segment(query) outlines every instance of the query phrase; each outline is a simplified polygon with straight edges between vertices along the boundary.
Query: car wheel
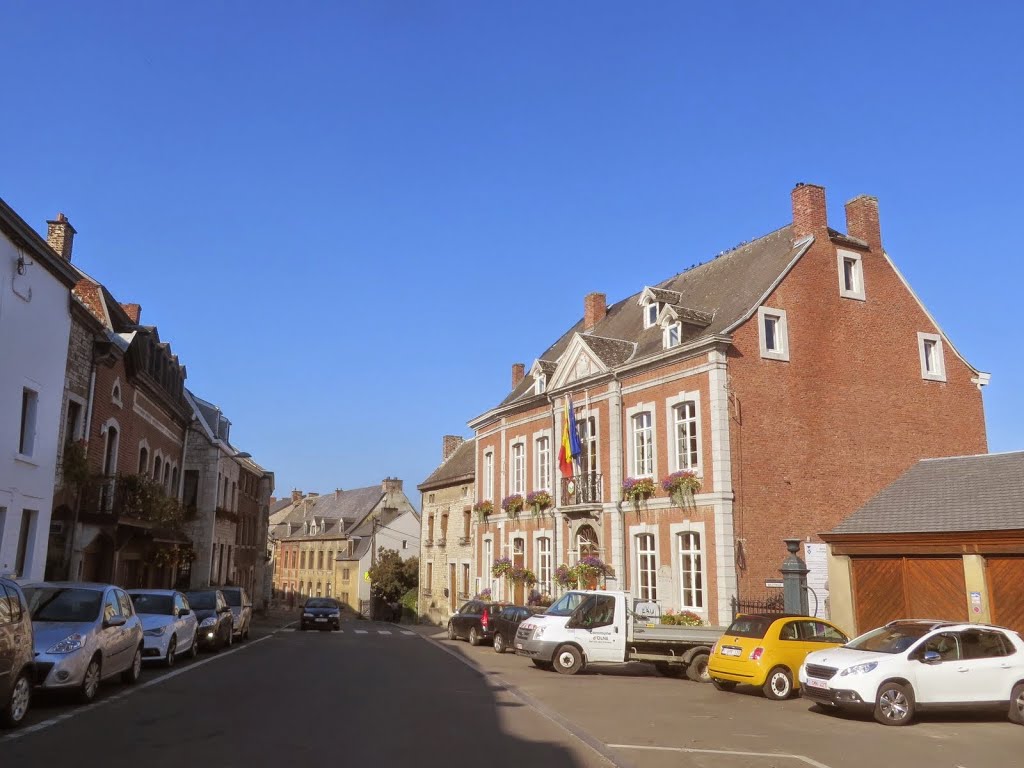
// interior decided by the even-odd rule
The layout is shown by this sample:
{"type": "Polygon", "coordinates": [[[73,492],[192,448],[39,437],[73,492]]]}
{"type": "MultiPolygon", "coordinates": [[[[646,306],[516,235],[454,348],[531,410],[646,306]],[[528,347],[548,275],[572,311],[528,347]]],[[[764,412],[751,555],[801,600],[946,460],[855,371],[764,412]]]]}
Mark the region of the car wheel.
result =
{"type": "Polygon", "coordinates": [[[579,650],[573,646],[569,645],[563,645],[558,648],[554,655],[554,668],[558,673],[569,675],[575,674],[583,667],[583,659],[579,650]]]}
{"type": "Polygon", "coordinates": [[[165,662],[165,666],[169,667],[173,667],[175,663],[177,650],[177,645],[176,636],[172,636],[169,642],[165,662]]]}
{"type": "Polygon", "coordinates": [[[477,646],[481,643],[479,634],[476,628],[472,627],[469,634],[469,644],[473,646],[477,646]]]}
{"type": "Polygon", "coordinates": [[[1012,690],[1008,716],[1010,721],[1019,724],[1024,725],[1024,683],[1018,683],[1012,690]]]}
{"type": "Polygon", "coordinates": [[[682,678],[686,673],[682,664],[671,664],[667,662],[654,662],[654,667],[657,673],[662,676],[672,678],[682,678]]]}
{"type": "Polygon", "coordinates": [[[7,727],[16,727],[22,722],[29,708],[31,696],[31,681],[26,673],[22,672],[15,682],[12,689],[10,699],[7,705],[0,714],[0,725],[7,727]]]}
{"type": "Polygon", "coordinates": [[[793,692],[793,681],[791,673],[784,667],[779,666],[772,669],[769,673],[762,689],[766,698],[773,700],[784,700],[790,698],[793,692]]]}
{"type": "Polygon", "coordinates": [[[199,633],[198,628],[195,633],[190,647],[188,652],[191,659],[194,659],[198,657],[199,649],[199,633]]]}
{"type": "Polygon", "coordinates": [[[228,626],[226,634],[226,639],[224,645],[228,648],[232,647],[233,643],[233,628],[230,624],[228,626]]]}
{"type": "Polygon", "coordinates": [[[545,671],[549,671],[553,670],[553,663],[549,661],[545,661],[538,659],[532,659],[534,666],[545,671]]]}
{"type": "Polygon", "coordinates": [[[896,683],[886,683],[879,688],[873,715],[876,721],[882,724],[896,726],[909,724],[913,719],[915,712],[915,703],[912,689],[908,686],[896,683]]]}
{"type": "Polygon", "coordinates": [[[458,639],[453,624],[449,621],[447,628],[447,635],[448,639],[453,641],[458,639]]]}
{"type": "Polygon", "coordinates": [[[686,677],[693,682],[706,683],[710,682],[710,675],[708,671],[708,664],[709,658],[708,654],[698,654],[692,658],[686,669],[686,677]]]}
{"type": "Polygon", "coordinates": [[[99,688],[101,676],[100,658],[94,657],[89,663],[85,672],[82,683],[79,689],[78,696],[81,703],[88,704],[94,700],[99,688]]]}
{"type": "Polygon", "coordinates": [[[140,676],[141,672],[143,646],[137,647],[133,657],[131,666],[121,674],[122,683],[129,685],[136,683],[140,676]]]}
{"type": "Polygon", "coordinates": [[[712,679],[711,682],[717,690],[730,692],[735,690],[737,683],[732,681],[728,681],[716,679],[712,679]]]}
{"type": "Polygon", "coordinates": [[[506,649],[506,644],[503,635],[499,632],[494,634],[493,646],[496,653],[503,654],[506,649]]]}

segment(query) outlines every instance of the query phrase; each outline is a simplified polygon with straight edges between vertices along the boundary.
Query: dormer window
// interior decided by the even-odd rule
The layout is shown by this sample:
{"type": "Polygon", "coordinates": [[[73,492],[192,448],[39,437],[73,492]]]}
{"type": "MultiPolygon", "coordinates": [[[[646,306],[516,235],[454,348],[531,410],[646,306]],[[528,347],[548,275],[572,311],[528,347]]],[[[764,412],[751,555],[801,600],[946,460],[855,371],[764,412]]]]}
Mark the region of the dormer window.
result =
{"type": "Polygon", "coordinates": [[[656,325],[658,316],[660,311],[660,304],[656,302],[651,302],[644,307],[644,328],[649,328],[656,325]]]}
{"type": "Polygon", "coordinates": [[[121,393],[121,385],[119,380],[116,380],[113,386],[112,390],[111,399],[112,403],[118,406],[123,406],[122,398],[121,393]]]}
{"type": "Polygon", "coordinates": [[[546,376],[543,374],[539,374],[536,379],[535,390],[536,394],[541,394],[545,392],[546,388],[546,376]]]}
{"type": "Polygon", "coordinates": [[[681,342],[681,325],[677,322],[666,327],[663,332],[663,345],[665,349],[669,349],[679,345],[681,342]]]}

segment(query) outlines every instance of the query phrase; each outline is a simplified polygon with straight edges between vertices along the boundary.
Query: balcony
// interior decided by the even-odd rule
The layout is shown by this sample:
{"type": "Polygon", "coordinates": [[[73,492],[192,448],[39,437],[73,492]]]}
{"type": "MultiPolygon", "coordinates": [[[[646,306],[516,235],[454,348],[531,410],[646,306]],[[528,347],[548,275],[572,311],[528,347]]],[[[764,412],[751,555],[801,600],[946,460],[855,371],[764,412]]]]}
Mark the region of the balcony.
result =
{"type": "Polygon", "coordinates": [[[561,496],[560,506],[564,514],[583,513],[600,510],[602,502],[603,476],[599,473],[587,473],[561,479],[561,496]]]}
{"type": "Polygon", "coordinates": [[[125,524],[145,528],[161,527],[176,528],[183,518],[183,510],[174,498],[167,496],[161,485],[139,475],[123,475],[111,476],[97,475],[90,478],[80,485],[80,519],[82,523],[107,524],[125,524]]]}

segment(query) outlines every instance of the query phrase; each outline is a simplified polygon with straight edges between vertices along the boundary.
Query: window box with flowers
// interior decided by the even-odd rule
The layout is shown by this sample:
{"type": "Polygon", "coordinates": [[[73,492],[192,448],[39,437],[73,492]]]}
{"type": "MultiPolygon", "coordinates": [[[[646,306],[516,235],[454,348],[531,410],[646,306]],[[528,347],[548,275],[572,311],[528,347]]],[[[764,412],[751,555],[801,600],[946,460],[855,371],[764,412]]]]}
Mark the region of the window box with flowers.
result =
{"type": "Polygon", "coordinates": [[[661,483],[663,490],[667,492],[677,506],[693,505],[693,496],[701,490],[702,480],[691,470],[682,470],[671,474],[664,478],[661,483]]]}
{"type": "Polygon", "coordinates": [[[534,517],[539,517],[543,515],[546,510],[552,507],[553,503],[551,495],[546,491],[541,490],[532,492],[528,494],[525,501],[526,505],[531,507],[534,517]]]}
{"type": "Polygon", "coordinates": [[[486,523],[488,518],[493,512],[493,504],[490,500],[485,500],[474,505],[474,510],[478,516],[478,520],[482,523],[486,523]]]}
{"type": "Polygon", "coordinates": [[[506,497],[502,500],[502,508],[508,517],[513,520],[518,519],[519,513],[524,509],[524,497],[520,494],[513,494],[506,497]]]}
{"type": "Polygon", "coordinates": [[[509,558],[505,557],[496,560],[492,566],[491,571],[493,577],[498,578],[510,575],[514,569],[513,561],[509,558]]]}
{"type": "Polygon", "coordinates": [[[595,556],[589,556],[583,558],[573,566],[561,565],[555,570],[554,577],[556,583],[566,589],[596,589],[600,581],[605,578],[614,575],[614,569],[595,556]]]}
{"type": "Polygon", "coordinates": [[[628,477],[623,481],[622,491],[624,500],[628,500],[632,502],[635,509],[639,510],[640,504],[655,495],[656,489],[653,478],[645,477],[638,478],[628,477]]]}
{"type": "Polygon", "coordinates": [[[701,616],[691,611],[684,610],[677,613],[670,609],[660,617],[660,623],[664,625],[689,626],[695,627],[704,625],[704,621],[701,616]]]}

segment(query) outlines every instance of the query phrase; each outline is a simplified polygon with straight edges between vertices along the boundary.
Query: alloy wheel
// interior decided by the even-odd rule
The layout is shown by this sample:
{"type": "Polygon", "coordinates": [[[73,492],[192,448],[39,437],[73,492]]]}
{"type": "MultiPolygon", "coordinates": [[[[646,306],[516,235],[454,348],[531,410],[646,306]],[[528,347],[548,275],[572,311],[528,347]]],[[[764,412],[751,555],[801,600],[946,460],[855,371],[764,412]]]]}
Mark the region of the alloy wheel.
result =
{"type": "Polygon", "coordinates": [[[83,683],[83,691],[86,698],[90,700],[94,698],[98,689],[100,680],[100,670],[98,662],[93,659],[87,668],[83,683]]]}
{"type": "Polygon", "coordinates": [[[1022,688],[1019,694],[1016,698],[1013,704],[1016,707],[1019,719],[1020,722],[1024,722],[1024,688],[1022,688]]]}
{"type": "Polygon", "coordinates": [[[898,721],[906,718],[909,711],[909,703],[905,695],[900,691],[891,689],[883,691],[879,699],[879,706],[886,719],[893,721],[898,721]]]}
{"type": "Polygon", "coordinates": [[[173,666],[176,660],[177,646],[176,637],[172,636],[168,646],[166,661],[166,665],[169,667],[173,666]]]}
{"type": "Polygon", "coordinates": [[[23,675],[16,682],[13,691],[9,711],[9,718],[12,723],[17,724],[23,719],[28,710],[31,693],[31,687],[28,678],[23,675]]]}

